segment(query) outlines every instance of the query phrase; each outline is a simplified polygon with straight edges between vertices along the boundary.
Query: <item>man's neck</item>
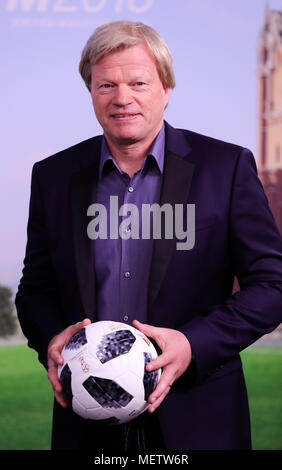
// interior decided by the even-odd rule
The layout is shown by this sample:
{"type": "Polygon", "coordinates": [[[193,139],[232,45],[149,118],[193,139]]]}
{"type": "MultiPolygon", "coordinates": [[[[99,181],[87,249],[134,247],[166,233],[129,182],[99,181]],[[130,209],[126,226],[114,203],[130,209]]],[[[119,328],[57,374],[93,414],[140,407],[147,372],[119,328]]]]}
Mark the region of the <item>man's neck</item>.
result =
{"type": "Polygon", "coordinates": [[[106,139],[109,150],[111,154],[117,163],[120,169],[126,173],[132,178],[135,173],[142,168],[143,163],[153,143],[159,132],[159,130],[154,137],[145,141],[136,142],[131,144],[118,144],[114,142],[113,143],[110,139],[106,139]]]}
{"type": "Polygon", "coordinates": [[[120,169],[126,173],[132,178],[135,173],[140,170],[151,146],[151,144],[146,146],[146,148],[139,147],[138,143],[130,145],[123,147],[115,147],[108,143],[109,150],[117,163],[120,169]]]}

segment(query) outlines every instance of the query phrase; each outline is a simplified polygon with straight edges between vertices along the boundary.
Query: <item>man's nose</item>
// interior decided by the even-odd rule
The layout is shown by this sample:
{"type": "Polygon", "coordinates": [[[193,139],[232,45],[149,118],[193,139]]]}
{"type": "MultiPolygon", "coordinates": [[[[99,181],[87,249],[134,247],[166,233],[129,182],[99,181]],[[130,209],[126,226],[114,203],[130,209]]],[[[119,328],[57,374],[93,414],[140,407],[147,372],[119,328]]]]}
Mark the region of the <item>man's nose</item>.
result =
{"type": "Polygon", "coordinates": [[[115,92],[113,100],[113,104],[117,105],[115,106],[123,107],[131,103],[132,102],[132,98],[129,87],[128,87],[125,85],[119,85],[115,88],[115,92]]]}

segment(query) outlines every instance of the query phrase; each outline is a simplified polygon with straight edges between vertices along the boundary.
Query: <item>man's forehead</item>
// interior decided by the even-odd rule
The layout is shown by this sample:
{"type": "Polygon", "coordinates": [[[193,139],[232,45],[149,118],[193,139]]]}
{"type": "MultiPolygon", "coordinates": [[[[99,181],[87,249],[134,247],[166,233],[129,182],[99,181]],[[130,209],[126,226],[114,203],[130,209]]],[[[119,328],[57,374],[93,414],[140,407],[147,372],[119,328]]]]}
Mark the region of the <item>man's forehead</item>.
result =
{"type": "Polygon", "coordinates": [[[151,69],[143,65],[136,66],[131,64],[122,64],[119,66],[114,66],[114,65],[107,67],[97,67],[93,66],[91,69],[92,75],[100,79],[102,79],[114,74],[115,75],[129,76],[132,78],[136,77],[137,78],[141,76],[145,75],[149,77],[152,76],[151,69]]]}
{"type": "Polygon", "coordinates": [[[115,61],[110,58],[110,60],[105,61],[95,64],[91,68],[91,73],[92,77],[98,80],[108,79],[111,76],[127,78],[131,80],[137,79],[146,76],[148,80],[153,78],[158,75],[157,69],[155,63],[153,62],[137,61],[124,58],[124,60],[120,61],[115,61]]]}
{"type": "Polygon", "coordinates": [[[91,66],[93,67],[96,65],[101,66],[105,65],[106,66],[114,65],[119,63],[126,64],[128,61],[128,65],[133,62],[137,65],[142,65],[146,63],[155,65],[155,60],[154,56],[146,44],[143,42],[138,44],[118,49],[110,52],[104,55],[96,62],[91,66]],[[139,60],[142,58],[142,61],[139,60]]]}

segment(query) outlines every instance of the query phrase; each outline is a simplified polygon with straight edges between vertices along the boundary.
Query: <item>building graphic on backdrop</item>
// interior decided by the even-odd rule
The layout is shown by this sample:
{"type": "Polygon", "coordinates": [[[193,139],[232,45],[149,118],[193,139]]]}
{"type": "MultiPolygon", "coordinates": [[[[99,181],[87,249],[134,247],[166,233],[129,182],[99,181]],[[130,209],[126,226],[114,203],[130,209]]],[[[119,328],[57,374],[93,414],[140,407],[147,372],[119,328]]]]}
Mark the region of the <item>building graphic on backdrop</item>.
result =
{"type": "Polygon", "coordinates": [[[267,2],[265,13],[264,23],[259,35],[258,54],[258,166],[259,174],[269,201],[270,206],[279,228],[282,235],[282,11],[271,11],[267,2]]]}

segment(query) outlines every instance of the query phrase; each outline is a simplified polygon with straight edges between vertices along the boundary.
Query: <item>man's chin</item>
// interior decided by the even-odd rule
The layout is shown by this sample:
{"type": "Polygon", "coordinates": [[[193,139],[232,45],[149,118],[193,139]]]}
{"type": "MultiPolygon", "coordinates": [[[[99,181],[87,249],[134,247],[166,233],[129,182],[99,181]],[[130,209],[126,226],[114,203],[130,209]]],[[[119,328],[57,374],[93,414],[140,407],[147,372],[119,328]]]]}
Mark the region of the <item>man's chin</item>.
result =
{"type": "Polygon", "coordinates": [[[120,145],[123,146],[128,145],[132,145],[138,142],[142,141],[142,136],[139,136],[135,134],[129,134],[123,133],[125,134],[120,134],[114,135],[110,137],[110,140],[114,141],[116,145],[120,145]]]}
{"type": "Polygon", "coordinates": [[[142,140],[142,139],[135,136],[125,136],[117,139],[117,143],[121,145],[131,145],[136,143],[142,140]]]}

